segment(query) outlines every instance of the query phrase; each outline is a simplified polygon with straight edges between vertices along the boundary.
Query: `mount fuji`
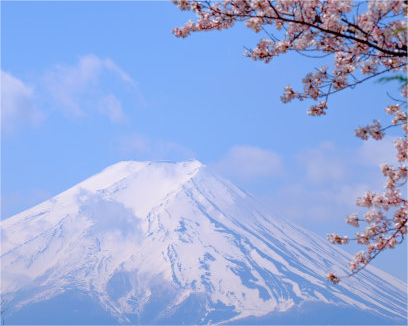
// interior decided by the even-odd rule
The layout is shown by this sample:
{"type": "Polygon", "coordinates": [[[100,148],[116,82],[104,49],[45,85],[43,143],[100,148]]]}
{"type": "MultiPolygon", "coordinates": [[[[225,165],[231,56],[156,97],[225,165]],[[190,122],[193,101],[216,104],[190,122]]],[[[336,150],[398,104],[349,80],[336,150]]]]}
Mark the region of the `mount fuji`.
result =
{"type": "Polygon", "coordinates": [[[337,285],[327,282],[324,277],[330,270],[345,275],[350,256],[314,233],[276,217],[256,198],[216,174],[195,159],[178,163],[125,161],[115,164],[53,198],[3,221],[1,227],[1,292],[6,324],[365,324],[407,324],[407,284],[371,265],[355,277],[346,279],[337,285]]]}

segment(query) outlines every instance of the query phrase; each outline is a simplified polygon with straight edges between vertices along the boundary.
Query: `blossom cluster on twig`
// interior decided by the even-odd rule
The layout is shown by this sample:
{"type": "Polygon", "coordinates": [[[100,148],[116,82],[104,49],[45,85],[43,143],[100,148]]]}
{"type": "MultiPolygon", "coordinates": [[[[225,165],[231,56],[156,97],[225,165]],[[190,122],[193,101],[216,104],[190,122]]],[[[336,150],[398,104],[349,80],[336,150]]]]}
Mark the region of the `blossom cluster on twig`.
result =
{"type": "MultiPolygon", "coordinates": [[[[194,11],[197,17],[196,21],[191,20],[181,27],[173,29],[173,34],[178,37],[186,37],[193,32],[229,29],[235,22],[244,21],[247,27],[257,32],[265,31],[269,38],[262,38],[254,49],[245,51],[244,54],[250,58],[268,63],[275,57],[290,51],[309,53],[310,51],[334,54],[334,70],[329,74],[325,65],[316,72],[308,74],[302,81],[304,85],[304,93],[294,92],[289,85],[282,97],[283,102],[299,99],[310,98],[314,100],[324,98],[326,103],[328,95],[356,85],[368,79],[387,72],[406,70],[407,58],[407,19],[397,19],[406,16],[407,7],[405,2],[398,0],[373,0],[368,3],[367,10],[360,13],[362,2],[347,0],[320,1],[316,0],[281,0],[277,1],[259,0],[227,0],[220,2],[175,0],[174,2],[180,9],[194,11]],[[278,31],[279,37],[265,29],[272,26],[278,31]],[[360,73],[356,74],[358,67],[360,73]]],[[[319,103],[308,110],[309,115],[325,115],[324,104],[319,103]]]]}
{"type": "Polygon", "coordinates": [[[392,124],[384,129],[377,119],[374,123],[365,127],[359,127],[355,132],[356,136],[366,140],[370,137],[376,140],[381,140],[384,136],[384,130],[391,126],[401,126],[403,135],[394,141],[398,166],[393,166],[386,163],[381,164],[380,168],[382,173],[386,178],[384,189],[383,193],[377,193],[368,191],[361,197],[357,199],[356,205],[369,209],[361,218],[356,212],[346,217],[346,222],[351,225],[359,229],[360,225],[365,222],[366,226],[362,232],[356,232],[355,239],[349,239],[346,235],[342,237],[334,233],[328,235],[328,240],[334,244],[344,244],[354,240],[359,244],[366,246],[365,251],[361,251],[355,254],[352,260],[349,264],[351,274],[344,276],[339,276],[329,272],[327,279],[335,283],[339,282],[341,278],[355,274],[361,270],[366,266],[381,252],[385,250],[394,248],[396,244],[402,243],[407,233],[407,222],[408,202],[401,194],[400,188],[406,185],[408,176],[407,159],[408,146],[407,129],[407,115],[406,111],[402,110],[399,105],[390,105],[384,111],[393,116],[392,124]]]}

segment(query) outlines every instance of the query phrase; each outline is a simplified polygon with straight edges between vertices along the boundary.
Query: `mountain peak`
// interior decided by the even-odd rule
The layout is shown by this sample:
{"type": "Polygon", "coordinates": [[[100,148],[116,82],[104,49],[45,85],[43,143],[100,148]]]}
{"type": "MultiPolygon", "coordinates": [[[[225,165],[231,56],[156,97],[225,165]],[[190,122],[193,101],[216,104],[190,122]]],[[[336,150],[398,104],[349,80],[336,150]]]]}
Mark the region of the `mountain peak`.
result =
{"type": "MultiPolygon", "coordinates": [[[[177,176],[181,180],[198,172],[199,169],[205,166],[202,163],[195,159],[178,162],[168,161],[135,161],[131,160],[127,161],[121,161],[106,168],[99,173],[87,179],[76,186],[76,188],[80,187],[92,191],[96,191],[104,189],[127,178],[131,178],[140,174],[146,174],[153,178],[153,173],[165,178],[172,177],[176,183],[178,181],[173,177],[177,176]]],[[[138,184],[142,187],[143,187],[143,184],[138,184]]]]}

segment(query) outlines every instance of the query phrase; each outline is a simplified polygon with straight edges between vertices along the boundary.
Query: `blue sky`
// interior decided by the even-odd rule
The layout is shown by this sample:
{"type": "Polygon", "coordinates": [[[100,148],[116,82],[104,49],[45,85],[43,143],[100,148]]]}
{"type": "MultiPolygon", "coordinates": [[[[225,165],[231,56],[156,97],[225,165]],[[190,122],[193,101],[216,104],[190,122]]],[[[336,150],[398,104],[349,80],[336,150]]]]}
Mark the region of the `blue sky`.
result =
{"type": "MultiPolygon", "coordinates": [[[[327,62],[294,54],[283,55],[267,65],[243,57],[244,46],[252,47],[261,36],[239,25],[228,31],[195,34],[185,39],[178,39],[171,34],[172,29],[193,17],[167,2],[130,2],[1,2],[2,129],[1,176],[2,219],[7,218],[61,192],[110,165],[122,160],[179,160],[196,158],[264,200],[278,216],[294,221],[324,236],[334,231],[351,235],[354,229],[345,224],[344,217],[356,210],[354,199],[369,189],[381,190],[384,182],[377,164],[393,159],[392,136],[379,143],[362,141],[354,137],[354,128],[370,123],[373,118],[388,121],[383,109],[391,101],[386,92],[398,96],[398,85],[370,82],[330,97],[327,117],[307,117],[308,102],[282,104],[279,99],[288,83],[299,90],[304,75],[327,62]]],[[[406,244],[376,259],[375,265],[406,281],[406,244]]],[[[352,252],[357,247],[343,247],[352,252]]]]}

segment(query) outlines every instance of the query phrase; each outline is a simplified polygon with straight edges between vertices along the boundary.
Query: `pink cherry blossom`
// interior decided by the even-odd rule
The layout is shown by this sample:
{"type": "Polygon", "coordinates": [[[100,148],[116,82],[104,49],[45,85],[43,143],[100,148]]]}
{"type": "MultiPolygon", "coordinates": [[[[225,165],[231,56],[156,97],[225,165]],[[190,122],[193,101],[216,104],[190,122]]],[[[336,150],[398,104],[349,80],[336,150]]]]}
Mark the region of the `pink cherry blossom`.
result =
{"type": "Polygon", "coordinates": [[[359,227],[359,221],[357,213],[354,213],[346,217],[346,222],[351,225],[355,227],[359,227]]]}

